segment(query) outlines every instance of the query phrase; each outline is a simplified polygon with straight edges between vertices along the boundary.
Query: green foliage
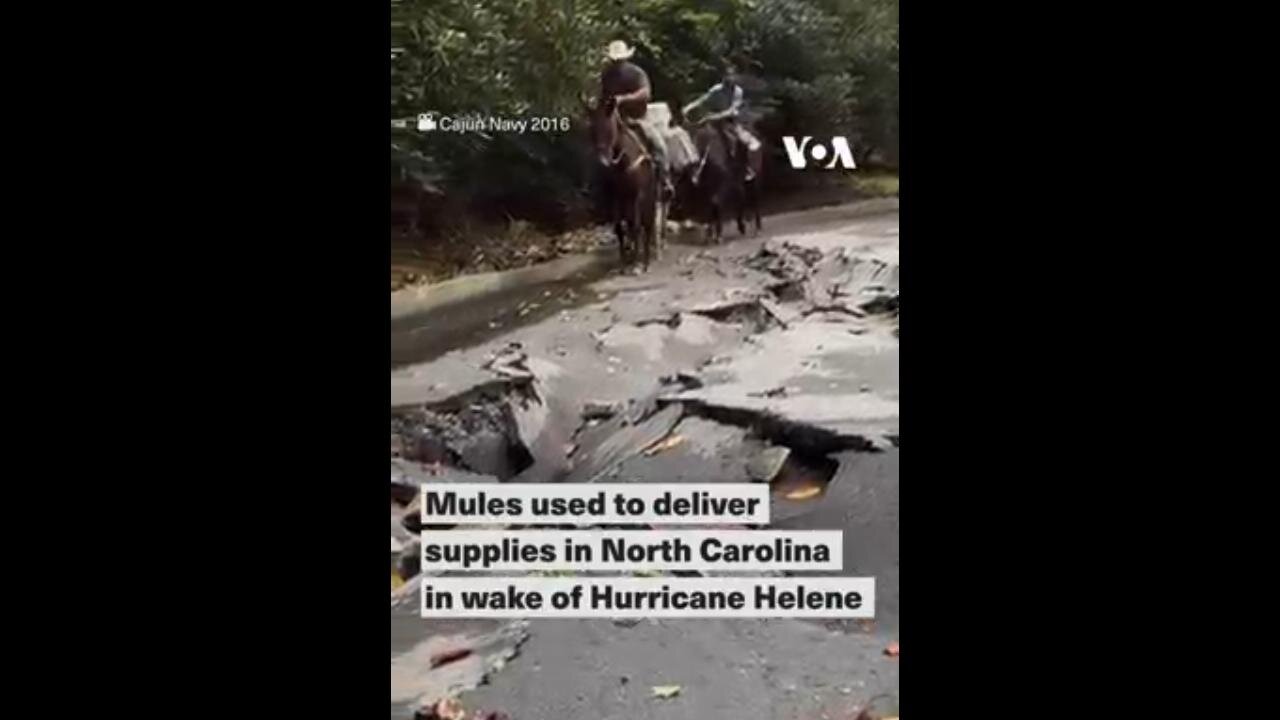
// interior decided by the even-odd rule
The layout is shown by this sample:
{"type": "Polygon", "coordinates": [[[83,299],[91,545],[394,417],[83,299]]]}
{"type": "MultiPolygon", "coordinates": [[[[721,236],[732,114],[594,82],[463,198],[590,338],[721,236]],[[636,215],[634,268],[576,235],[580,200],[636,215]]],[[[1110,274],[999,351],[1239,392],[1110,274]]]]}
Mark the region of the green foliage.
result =
{"type": "MultiPolygon", "coordinates": [[[[686,103],[718,80],[724,58],[747,59],[742,82],[763,134],[770,139],[782,134],[848,134],[861,149],[873,146],[896,158],[898,91],[897,0],[392,0],[391,117],[411,118],[428,109],[452,115],[569,116],[580,126],[580,94],[595,95],[604,45],[619,37],[638,47],[636,61],[649,72],[657,101],[686,103]]],[[[551,207],[580,206],[586,181],[585,139],[579,128],[567,134],[421,134],[411,130],[393,130],[392,163],[401,177],[411,177],[483,206],[510,207],[513,198],[536,197],[551,207]]]]}

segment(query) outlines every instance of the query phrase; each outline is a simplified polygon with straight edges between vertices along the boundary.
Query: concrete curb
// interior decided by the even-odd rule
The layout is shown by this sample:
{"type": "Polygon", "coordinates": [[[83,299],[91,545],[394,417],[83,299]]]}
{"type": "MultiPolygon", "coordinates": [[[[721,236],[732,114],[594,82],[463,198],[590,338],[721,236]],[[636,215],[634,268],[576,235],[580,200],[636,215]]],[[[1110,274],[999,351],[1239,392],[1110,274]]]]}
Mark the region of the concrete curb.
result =
{"type": "MultiPolygon", "coordinates": [[[[617,263],[619,259],[616,247],[603,247],[591,253],[567,256],[552,261],[514,270],[460,276],[440,283],[401,289],[391,293],[391,321],[432,312],[481,297],[563,280],[578,273],[603,270],[617,263]]],[[[821,221],[827,214],[834,220],[898,211],[898,197],[875,199],[788,212],[770,216],[775,222],[800,217],[821,221]]]]}
{"type": "Polygon", "coordinates": [[[794,219],[802,218],[808,221],[822,221],[828,219],[848,219],[899,211],[899,197],[885,197],[840,204],[816,206],[808,209],[789,211],[769,216],[774,222],[784,222],[794,219]]]}
{"type": "Polygon", "coordinates": [[[619,257],[615,248],[602,248],[591,253],[572,255],[551,261],[513,270],[460,276],[444,282],[398,290],[391,294],[391,320],[396,320],[431,312],[480,297],[562,280],[579,273],[604,269],[616,263],[619,257]]]}

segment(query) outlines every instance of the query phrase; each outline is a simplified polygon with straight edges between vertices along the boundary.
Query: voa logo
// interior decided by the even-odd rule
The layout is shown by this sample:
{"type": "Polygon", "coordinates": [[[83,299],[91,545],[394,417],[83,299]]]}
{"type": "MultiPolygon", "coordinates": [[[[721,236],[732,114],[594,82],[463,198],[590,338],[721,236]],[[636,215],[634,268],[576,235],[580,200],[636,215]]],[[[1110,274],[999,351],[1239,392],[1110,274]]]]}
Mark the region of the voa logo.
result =
{"type": "Polygon", "coordinates": [[[802,169],[808,166],[809,160],[821,163],[829,157],[830,161],[820,167],[833,170],[839,162],[841,167],[851,170],[856,168],[848,140],[843,136],[833,136],[829,145],[818,142],[812,142],[812,136],[805,136],[798,143],[794,136],[783,136],[783,142],[791,166],[795,169],[802,169]]]}

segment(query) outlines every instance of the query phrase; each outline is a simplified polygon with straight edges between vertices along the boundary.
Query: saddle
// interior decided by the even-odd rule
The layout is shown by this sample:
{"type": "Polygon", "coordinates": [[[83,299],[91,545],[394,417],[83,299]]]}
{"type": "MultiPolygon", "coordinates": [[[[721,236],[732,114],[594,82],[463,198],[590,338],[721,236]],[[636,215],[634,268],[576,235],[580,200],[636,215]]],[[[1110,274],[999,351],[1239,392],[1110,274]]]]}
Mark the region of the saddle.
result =
{"type": "Polygon", "coordinates": [[[676,173],[697,161],[697,153],[691,138],[683,128],[672,124],[673,115],[667,102],[655,102],[647,104],[645,114],[639,118],[624,118],[624,126],[649,153],[653,152],[648,134],[639,130],[636,126],[647,126],[663,143],[670,170],[676,173]]]}

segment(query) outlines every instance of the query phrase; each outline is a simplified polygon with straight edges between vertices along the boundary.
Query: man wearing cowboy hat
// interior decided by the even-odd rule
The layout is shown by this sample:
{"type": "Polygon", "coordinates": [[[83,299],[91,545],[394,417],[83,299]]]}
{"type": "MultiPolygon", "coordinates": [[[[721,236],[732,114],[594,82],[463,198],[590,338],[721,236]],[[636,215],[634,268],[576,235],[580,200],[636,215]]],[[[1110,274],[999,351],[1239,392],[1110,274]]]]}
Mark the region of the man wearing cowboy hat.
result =
{"type": "Polygon", "coordinates": [[[621,40],[614,40],[605,51],[606,65],[601,75],[601,100],[612,97],[616,102],[619,113],[627,124],[639,130],[654,158],[661,184],[667,197],[673,194],[673,187],[669,178],[667,152],[665,142],[658,130],[652,124],[643,121],[651,98],[651,86],[647,75],[643,69],[629,61],[636,50],[621,40]]]}

